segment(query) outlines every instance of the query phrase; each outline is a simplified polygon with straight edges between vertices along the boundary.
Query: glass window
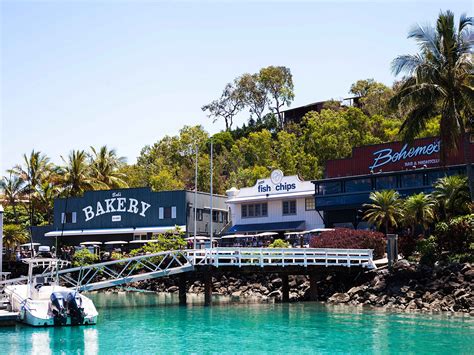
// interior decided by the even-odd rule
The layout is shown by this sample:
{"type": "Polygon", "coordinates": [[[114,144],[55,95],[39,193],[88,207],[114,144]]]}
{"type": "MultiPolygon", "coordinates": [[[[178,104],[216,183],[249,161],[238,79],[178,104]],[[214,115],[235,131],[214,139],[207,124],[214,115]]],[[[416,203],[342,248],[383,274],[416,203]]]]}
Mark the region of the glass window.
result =
{"type": "Polygon", "coordinates": [[[175,219],[176,217],[177,211],[176,206],[172,206],[171,209],[171,218],[175,219]]]}
{"type": "Polygon", "coordinates": [[[444,177],[445,175],[446,174],[442,171],[434,171],[426,174],[427,176],[427,184],[430,185],[434,185],[437,181],[439,179],[444,177]]]}
{"type": "Polygon", "coordinates": [[[164,210],[164,218],[167,219],[171,218],[171,207],[165,207],[164,210]]]}
{"type": "Polygon", "coordinates": [[[163,219],[164,217],[164,209],[163,207],[159,207],[159,219],[163,219]]]}
{"type": "Polygon", "coordinates": [[[260,204],[252,204],[242,205],[242,216],[243,218],[250,217],[258,217],[267,216],[268,209],[267,207],[267,203],[262,203],[260,204]]]}
{"type": "Polygon", "coordinates": [[[361,178],[363,179],[359,179],[347,180],[345,183],[345,191],[348,192],[355,192],[368,191],[372,190],[372,186],[371,179],[369,178],[361,178]]]}
{"type": "Polygon", "coordinates": [[[255,215],[255,205],[248,205],[248,216],[250,217],[254,217],[255,215]]]}
{"type": "Polygon", "coordinates": [[[319,192],[323,195],[340,193],[342,192],[341,189],[341,182],[325,182],[320,184],[319,192]]]}
{"type": "Polygon", "coordinates": [[[417,174],[412,174],[402,175],[401,178],[402,187],[418,187],[423,186],[423,175],[419,173],[417,174]]]}
{"type": "Polygon", "coordinates": [[[296,200],[290,200],[286,201],[283,201],[282,207],[283,211],[283,215],[291,215],[296,214],[296,200]]]}
{"type": "Polygon", "coordinates": [[[196,212],[197,216],[197,220],[202,221],[203,219],[203,210],[201,209],[197,209],[196,212]]]}
{"type": "Polygon", "coordinates": [[[214,211],[212,211],[212,215],[213,219],[212,217],[213,222],[218,222],[218,219],[219,211],[212,210],[214,211]]]}
{"type": "Polygon", "coordinates": [[[380,177],[376,177],[376,186],[377,190],[389,189],[393,189],[397,188],[396,177],[397,176],[382,176],[380,177]]]}
{"type": "Polygon", "coordinates": [[[315,199],[314,197],[310,197],[305,199],[305,210],[307,211],[311,210],[315,210],[315,199]]]}
{"type": "Polygon", "coordinates": [[[66,214],[62,213],[61,214],[61,223],[76,223],[77,221],[77,213],[75,212],[67,212],[66,214]]]}
{"type": "Polygon", "coordinates": [[[241,212],[242,218],[244,218],[248,216],[247,211],[247,205],[242,205],[241,208],[241,212]]]}

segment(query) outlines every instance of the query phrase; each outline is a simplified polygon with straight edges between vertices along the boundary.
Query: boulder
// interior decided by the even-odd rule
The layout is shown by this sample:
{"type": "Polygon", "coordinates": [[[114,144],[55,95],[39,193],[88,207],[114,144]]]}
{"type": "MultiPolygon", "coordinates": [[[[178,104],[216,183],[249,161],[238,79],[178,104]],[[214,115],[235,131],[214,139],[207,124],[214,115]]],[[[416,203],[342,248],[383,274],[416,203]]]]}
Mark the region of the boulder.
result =
{"type": "Polygon", "coordinates": [[[335,303],[346,303],[350,300],[350,296],[348,294],[342,293],[334,293],[328,300],[328,302],[335,303]]]}

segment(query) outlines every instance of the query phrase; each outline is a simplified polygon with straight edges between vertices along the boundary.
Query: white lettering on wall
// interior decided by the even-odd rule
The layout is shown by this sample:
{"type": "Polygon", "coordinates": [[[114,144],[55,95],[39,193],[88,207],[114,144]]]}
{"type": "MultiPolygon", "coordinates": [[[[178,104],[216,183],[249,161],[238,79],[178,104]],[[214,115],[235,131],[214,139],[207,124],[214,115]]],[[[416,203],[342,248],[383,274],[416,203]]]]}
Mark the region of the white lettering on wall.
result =
{"type": "Polygon", "coordinates": [[[423,155],[429,155],[440,152],[440,142],[439,140],[424,146],[416,147],[412,147],[407,151],[408,144],[405,144],[399,152],[393,152],[392,148],[387,148],[377,151],[373,153],[374,157],[373,164],[368,168],[372,170],[379,167],[383,166],[389,163],[395,163],[399,161],[404,160],[408,158],[412,158],[423,155]]]}
{"type": "MultiPolygon", "coordinates": [[[[127,198],[119,197],[117,198],[105,199],[102,203],[99,201],[97,202],[95,212],[92,206],[87,206],[83,208],[85,219],[86,222],[98,216],[110,213],[117,212],[126,212],[139,215],[146,218],[146,211],[152,206],[149,203],[132,198],[127,198]],[[105,210],[103,205],[105,202],[105,210]]],[[[117,216],[112,216],[112,221],[118,221],[117,216]]]]}

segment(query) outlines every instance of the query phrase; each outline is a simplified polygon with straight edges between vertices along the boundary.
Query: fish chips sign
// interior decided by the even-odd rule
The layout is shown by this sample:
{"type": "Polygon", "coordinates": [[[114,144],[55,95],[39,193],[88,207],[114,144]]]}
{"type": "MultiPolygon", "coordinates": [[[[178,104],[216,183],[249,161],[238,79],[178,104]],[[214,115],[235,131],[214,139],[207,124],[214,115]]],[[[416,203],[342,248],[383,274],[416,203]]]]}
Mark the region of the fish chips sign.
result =
{"type": "MultiPolygon", "coordinates": [[[[149,203],[132,198],[121,197],[121,192],[112,194],[111,198],[104,199],[103,201],[97,201],[96,204],[87,206],[81,209],[84,213],[85,221],[89,221],[99,216],[112,213],[129,213],[141,216],[142,217],[146,217],[146,212],[152,206],[149,203]]],[[[118,216],[112,216],[117,218],[118,216]]]]}
{"type": "Polygon", "coordinates": [[[439,163],[439,158],[436,154],[440,152],[440,140],[433,141],[435,142],[415,147],[409,147],[408,144],[404,144],[400,150],[395,150],[391,148],[386,148],[373,152],[373,161],[369,168],[371,170],[376,171],[376,169],[380,169],[388,164],[403,164],[403,167],[407,168],[419,165],[421,166],[426,165],[426,166],[439,163]]]}

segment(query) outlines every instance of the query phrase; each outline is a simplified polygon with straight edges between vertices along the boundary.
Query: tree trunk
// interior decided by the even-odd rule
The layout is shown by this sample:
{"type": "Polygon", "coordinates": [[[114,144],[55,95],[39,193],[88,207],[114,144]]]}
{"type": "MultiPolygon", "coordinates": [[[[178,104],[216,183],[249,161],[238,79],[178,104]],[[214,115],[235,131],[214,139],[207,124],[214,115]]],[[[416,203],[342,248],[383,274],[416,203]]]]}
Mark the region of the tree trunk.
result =
{"type": "Polygon", "coordinates": [[[466,166],[466,171],[468,180],[468,184],[470,192],[471,201],[473,201],[474,203],[474,173],[472,165],[472,161],[470,149],[469,133],[464,133],[463,137],[463,141],[464,159],[466,166]]]}
{"type": "Polygon", "coordinates": [[[13,201],[12,206],[14,214],[15,221],[16,225],[19,225],[18,212],[17,214],[16,203],[14,202],[13,201]]]}

